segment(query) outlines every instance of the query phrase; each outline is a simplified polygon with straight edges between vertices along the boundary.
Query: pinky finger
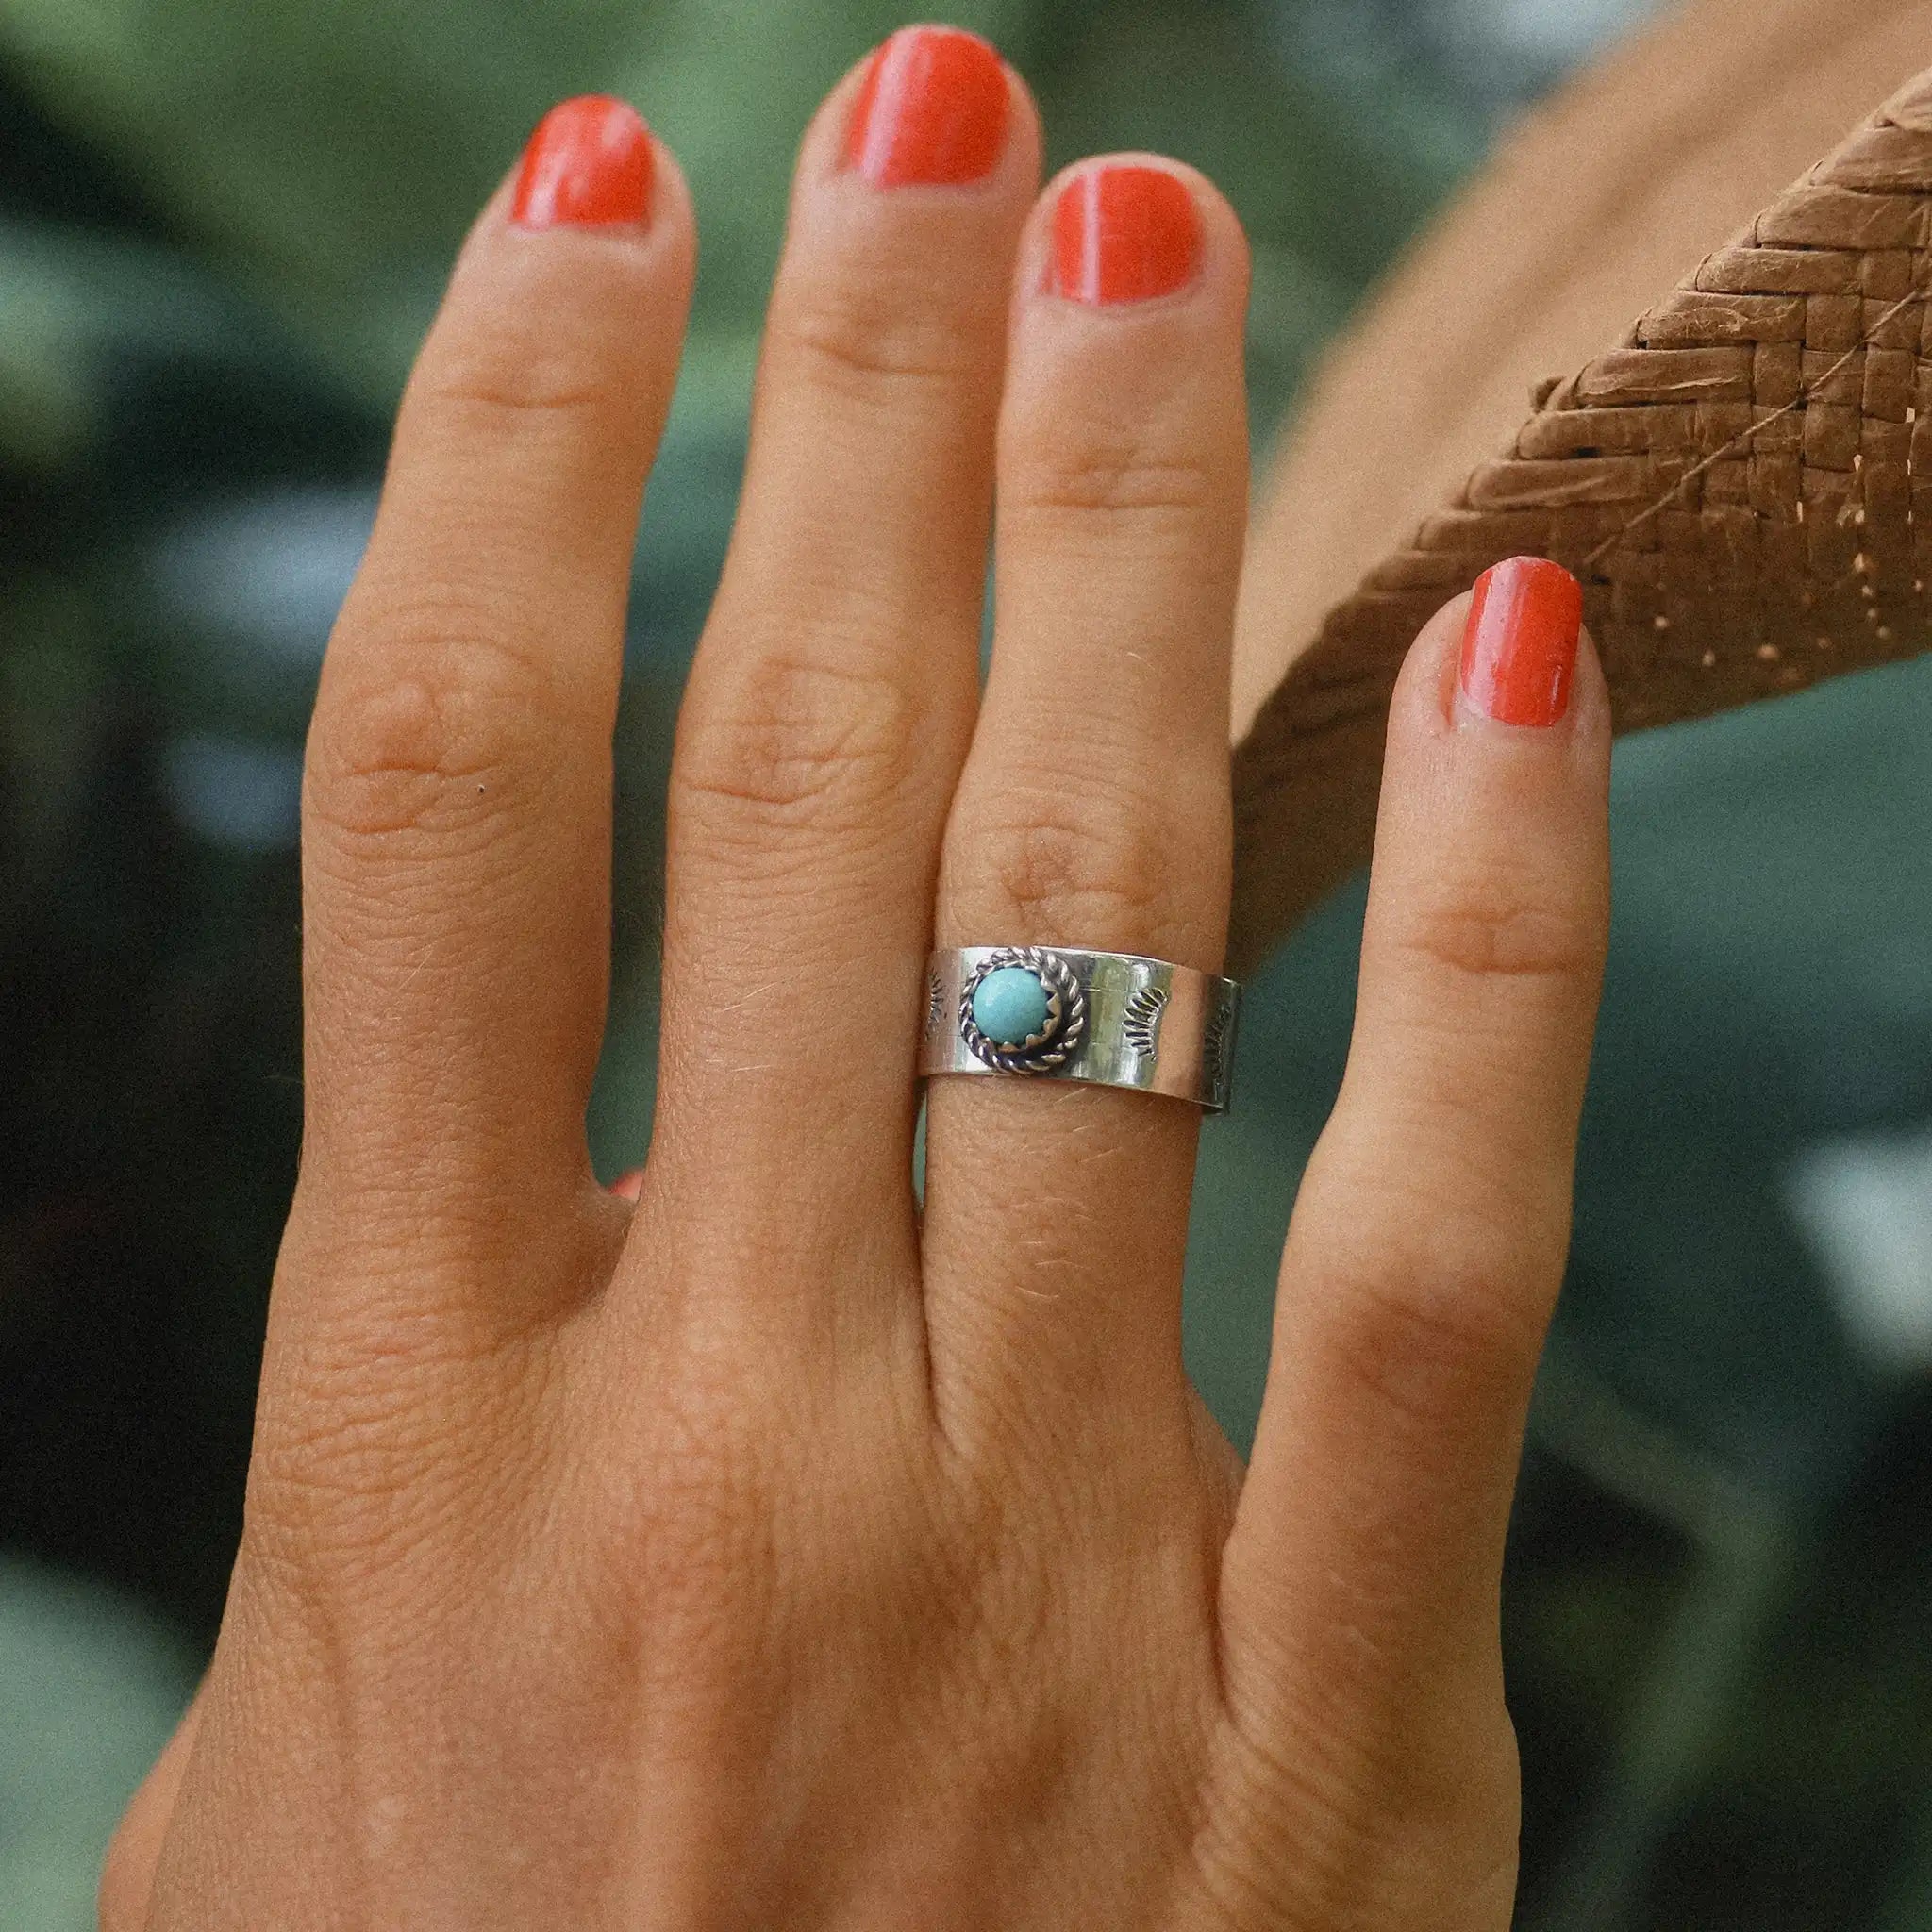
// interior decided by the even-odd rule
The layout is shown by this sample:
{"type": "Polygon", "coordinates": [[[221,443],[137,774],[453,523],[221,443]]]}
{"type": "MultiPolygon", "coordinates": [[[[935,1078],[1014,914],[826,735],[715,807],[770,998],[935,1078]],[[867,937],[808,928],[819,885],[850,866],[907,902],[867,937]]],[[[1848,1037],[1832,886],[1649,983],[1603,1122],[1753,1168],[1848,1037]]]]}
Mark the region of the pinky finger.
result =
{"type": "Polygon", "coordinates": [[[1336,1718],[1364,1740],[1404,1726],[1449,1675],[1485,1694],[1493,1680],[1501,1558],[1531,1386],[1567,1256],[1577,1125],[1593,1034],[1608,924],[1608,704],[1574,579],[1552,563],[1515,558],[1431,622],[1407,662],[1392,708],[1353,1044],[1342,1093],[1302,1186],[1284,1260],[1269,1387],[1250,1474],[1224,1572],[1223,1614],[1231,1662],[1262,1657],[1247,1686],[1264,1711],[1306,1713],[1341,1696],[1366,1706],[1336,1718]]]}

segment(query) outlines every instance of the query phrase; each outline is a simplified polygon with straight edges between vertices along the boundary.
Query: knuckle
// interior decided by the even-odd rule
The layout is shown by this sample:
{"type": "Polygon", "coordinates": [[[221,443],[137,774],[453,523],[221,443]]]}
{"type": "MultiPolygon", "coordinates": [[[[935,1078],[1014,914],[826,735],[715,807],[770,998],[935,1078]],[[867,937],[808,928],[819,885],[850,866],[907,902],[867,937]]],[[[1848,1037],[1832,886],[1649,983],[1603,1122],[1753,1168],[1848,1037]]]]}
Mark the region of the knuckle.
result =
{"type": "Polygon", "coordinates": [[[1205,521],[1231,512],[1231,487],[1240,470],[1225,438],[1203,426],[1192,409],[1156,402],[1137,410],[1125,397],[1077,387],[1072,393],[1023,410],[1009,428],[1012,449],[1002,482],[1002,514],[1007,521],[1044,527],[1043,535],[1067,534],[1067,528],[1124,526],[1140,542],[1158,538],[1166,530],[1195,537],[1205,521]]]}
{"type": "Polygon", "coordinates": [[[910,777],[914,702],[908,691],[889,676],[768,653],[753,653],[728,673],[695,684],[681,730],[672,783],[674,807],[715,839],[757,841],[774,832],[804,827],[820,833],[862,827],[910,777]]]}
{"type": "Polygon", "coordinates": [[[410,380],[403,408],[406,416],[446,415],[461,419],[467,427],[495,427],[512,431],[549,424],[566,425],[628,409],[628,391],[635,387],[625,358],[595,344],[574,340],[568,330],[542,337],[518,326],[470,328],[459,343],[441,342],[433,355],[426,355],[410,380]]]}
{"type": "Polygon", "coordinates": [[[1213,1891],[1227,1904],[1230,1924],[1277,1924],[1285,1903],[1293,1925],[1508,1924],[1518,1876],[1520,1820],[1515,1795],[1520,1778],[1514,1733],[1501,1699],[1449,1724],[1419,1729],[1411,1699],[1387,1694],[1402,1676],[1357,1630],[1324,1681],[1318,1701],[1297,1686],[1285,1711],[1274,1697],[1235,1703],[1227,1731],[1238,1804],[1207,1874],[1213,1891]],[[1347,1699],[1352,1729],[1338,1735],[1334,1676],[1342,1671],[1366,1680],[1347,1699]]]}
{"type": "Polygon", "coordinates": [[[1584,982],[1600,971],[1604,941],[1599,926],[1579,905],[1522,879],[1493,874],[1458,882],[1453,889],[1424,896],[1397,912],[1393,934],[1400,952],[1430,968],[1464,979],[1584,982]]]}
{"type": "Polygon", "coordinates": [[[1491,1414],[1525,1386],[1540,1349],[1546,1307],[1520,1258],[1492,1239],[1459,1239],[1443,1233],[1439,1223],[1428,1246],[1401,1242],[1341,1260],[1324,1270],[1327,1362],[1343,1385],[1422,1434],[1434,1435],[1476,1414],[1491,1414]]]}
{"type": "Polygon", "coordinates": [[[786,357],[800,365],[808,378],[842,400],[863,399],[883,391],[916,391],[951,385],[974,374],[983,359],[950,307],[915,304],[888,277],[854,279],[848,284],[814,292],[787,306],[776,325],[786,357]]]}
{"type": "Polygon", "coordinates": [[[610,1471],[609,1479],[583,1496],[570,1531],[594,1574],[607,1579],[612,1594],[647,1619],[663,1656],[688,1666],[757,1630],[779,1557],[772,1533],[785,1486],[776,1444],[745,1405],[741,1355],[694,1332],[667,1340],[662,1374],[645,1393],[627,1390],[619,1398],[618,1415],[637,1453],[610,1471]]]}
{"type": "Polygon", "coordinates": [[[272,1428],[266,1429],[248,1484],[246,1517],[256,1543],[286,1549],[313,1542],[352,1547],[379,1545],[396,1523],[407,1519],[425,1465],[455,1454],[451,1442],[425,1441],[425,1393],[435,1387],[424,1376],[389,1372],[372,1375],[357,1361],[346,1374],[339,1363],[312,1364],[319,1386],[284,1402],[272,1428]]]}
{"type": "Polygon", "coordinates": [[[758,1481],[740,1467],[729,1467],[718,1442],[707,1446],[691,1440],[683,1454],[656,1456],[631,1507],[615,1514],[607,1554],[612,1573],[648,1615],[661,1643],[701,1651],[749,1622],[745,1613],[766,1577],[769,1507],[758,1481]]]}
{"type": "Polygon", "coordinates": [[[1216,505],[1220,485],[1208,463],[1197,455],[1157,451],[1129,441],[1093,443],[1041,462],[1019,491],[1013,507],[1023,517],[1043,522],[1108,522],[1141,526],[1170,523],[1193,525],[1216,505]]]}
{"type": "Polygon", "coordinates": [[[310,736],[305,788],[310,824],[354,844],[412,834],[457,839],[502,821],[552,762],[560,737],[559,698],[553,674],[531,651],[462,631],[455,612],[432,625],[397,624],[322,694],[310,736]],[[377,675],[362,666],[382,665],[377,675]]]}
{"type": "Polygon", "coordinates": [[[974,912],[1010,930],[1043,939],[1091,938],[1185,958],[1198,950],[1224,891],[1214,868],[1181,851],[1171,826],[1191,822],[1124,778],[1072,787],[1059,780],[1008,774],[996,798],[952,835],[958,882],[974,912]]]}
{"type": "Polygon", "coordinates": [[[308,1348],[304,1382],[287,1390],[261,1429],[243,1500],[243,1539],[251,1561],[287,1595],[317,1608],[382,1589],[421,1562],[490,1538],[525,1507],[536,1476],[527,1434],[536,1357],[525,1342],[414,1336],[400,1344],[359,1330],[308,1348]],[[447,1418],[459,1413],[466,1426],[452,1429],[447,1418]]]}

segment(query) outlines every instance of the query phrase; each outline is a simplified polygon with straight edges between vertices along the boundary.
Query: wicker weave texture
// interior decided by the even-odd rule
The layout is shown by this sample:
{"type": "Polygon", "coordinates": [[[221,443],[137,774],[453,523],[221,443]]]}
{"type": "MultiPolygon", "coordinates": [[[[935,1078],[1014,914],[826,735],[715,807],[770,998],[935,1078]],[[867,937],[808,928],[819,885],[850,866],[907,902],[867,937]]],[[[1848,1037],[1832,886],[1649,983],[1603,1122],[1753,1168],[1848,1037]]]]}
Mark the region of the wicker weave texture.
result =
{"type": "Polygon", "coordinates": [[[1392,680],[1416,632],[1439,606],[1500,559],[1522,552],[1555,558],[1579,575],[1622,730],[1700,716],[1932,647],[1932,72],[1919,77],[1577,375],[1545,385],[1509,449],[1474,473],[1458,493],[1338,608],[1260,712],[1237,756],[1237,858],[1249,957],[1269,937],[1268,843],[1281,835],[1283,800],[1324,786],[1329,822],[1311,831],[1342,859],[1367,852],[1377,750],[1392,680]]]}

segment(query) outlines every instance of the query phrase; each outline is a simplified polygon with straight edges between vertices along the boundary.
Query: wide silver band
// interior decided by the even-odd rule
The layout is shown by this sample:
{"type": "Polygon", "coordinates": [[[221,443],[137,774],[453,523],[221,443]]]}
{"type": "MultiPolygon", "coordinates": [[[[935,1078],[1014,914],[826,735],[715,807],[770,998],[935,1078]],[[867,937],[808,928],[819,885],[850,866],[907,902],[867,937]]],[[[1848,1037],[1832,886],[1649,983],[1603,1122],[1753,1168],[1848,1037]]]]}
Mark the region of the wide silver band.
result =
{"type": "Polygon", "coordinates": [[[1168,1095],[1220,1112],[1228,1108],[1241,991],[1228,979],[1147,957],[1066,947],[1026,948],[978,946],[938,952],[931,957],[919,1070],[921,1075],[971,1074],[1080,1081],[1168,1095]],[[1040,980],[1049,1013],[1034,1036],[1009,1046],[986,1038],[974,1021],[974,992],[984,975],[1006,966],[1023,966],[1040,980]]]}

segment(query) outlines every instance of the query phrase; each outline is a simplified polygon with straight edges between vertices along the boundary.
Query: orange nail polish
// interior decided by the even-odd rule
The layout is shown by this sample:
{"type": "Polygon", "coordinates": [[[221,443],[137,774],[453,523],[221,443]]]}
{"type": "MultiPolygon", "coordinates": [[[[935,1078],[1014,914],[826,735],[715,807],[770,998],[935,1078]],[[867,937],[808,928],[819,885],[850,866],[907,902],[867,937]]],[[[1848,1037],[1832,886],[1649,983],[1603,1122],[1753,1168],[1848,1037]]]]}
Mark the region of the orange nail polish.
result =
{"type": "Polygon", "coordinates": [[[628,104],[608,96],[587,95],[561,102],[541,120],[525,148],[514,192],[513,219],[524,226],[540,229],[562,225],[593,226],[641,223],[648,218],[656,155],[645,122],[628,104]]]}
{"type": "Polygon", "coordinates": [[[1055,210],[1050,286],[1054,293],[1091,305],[1104,306],[1145,300],[1174,292],[1187,283],[1198,270],[1202,242],[1201,221],[1192,194],[1181,178],[1164,170],[1141,165],[1111,164],[1084,169],[1062,186],[1055,210]]]}
{"type": "Polygon", "coordinates": [[[847,129],[845,164],[874,186],[955,185],[979,180],[993,173],[1004,148],[1010,112],[1007,73],[995,49],[975,35],[946,27],[916,26],[896,32],[874,55],[847,129]]]}
{"type": "Polygon", "coordinates": [[[1460,658],[1460,684],[1464,697],[1477,712],[1503,724],[1546,727],[1557,724],[1567,711],[1582,622],[1582,591],[1579,582],[1564,568],[1541,558],[1518,557],[1496,565],[1478,578],[1466,625],[1460,658]]]}

